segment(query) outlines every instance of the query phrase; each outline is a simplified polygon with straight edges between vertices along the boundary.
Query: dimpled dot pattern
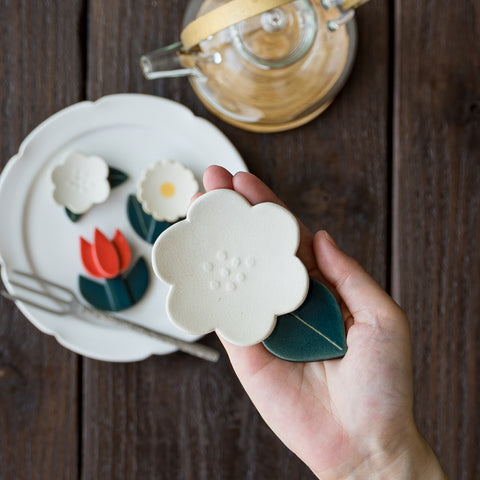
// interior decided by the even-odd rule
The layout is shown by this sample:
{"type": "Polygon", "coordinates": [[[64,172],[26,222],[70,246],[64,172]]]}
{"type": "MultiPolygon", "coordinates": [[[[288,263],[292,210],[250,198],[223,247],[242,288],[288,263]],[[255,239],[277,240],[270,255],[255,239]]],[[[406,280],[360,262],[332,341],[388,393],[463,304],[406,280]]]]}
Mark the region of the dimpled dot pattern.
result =
{"type": "Polygon", "coordinates": [[[243,283],[248,279],[247,271],[255,266],[255,260],[252,256],[243,259],[235,255],[230,255],[226,250],[220,250],[216,252],[214,260],[205,261],[202,265],[202,269],[205,273],[208,284],[210,290],[217,290],[221,289],[227,292],[234,292],[243,283]]]}

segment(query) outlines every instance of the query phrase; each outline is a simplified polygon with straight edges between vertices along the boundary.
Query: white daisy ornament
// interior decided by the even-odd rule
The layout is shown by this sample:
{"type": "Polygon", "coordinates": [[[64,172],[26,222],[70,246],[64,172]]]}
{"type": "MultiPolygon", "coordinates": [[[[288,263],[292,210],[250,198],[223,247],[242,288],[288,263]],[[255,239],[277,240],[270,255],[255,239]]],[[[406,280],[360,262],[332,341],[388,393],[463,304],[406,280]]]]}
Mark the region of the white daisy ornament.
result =
{"type": "Polygon", "coordinates": [[[109,196],[110,192],[110,184],[108,180],[109,170],[109,166],[103,158],[95,155],[87,155],[80,152],[71,152],[66,158],[63,164],[59,165],[53,169],[51,176],[52,181],[54,185],[53,197],[56,203],[67,208],[71,212],[78,215],[85,213],[94,205],[105,202],[109,196]]]}
{"type": "Polygon", "coordinates": [[[137,195],[137,199],[140,203],[144,211],[158,221],[162,221],[173,222],[185,216],[192,197],[198,192],[198,184],[192,172],[183,165],[177,162],[169,161],[165,161],[156,163],[143,172],[138,186],[137,195]]]}
{"type": "Polygon", "coordinates": [[[253,206],[242,196],[232,190],[214,190],[203,195],[190,206],[186,219],[175,224],[163,232],[154,244],[152,255],[153,268],[157,276],[170,285],[166,307],[169,318],[175,325],[191,334],[204,334],[215,330],[228,341],[241,346],[249,346],[260,342],[269,336],[275,326],[277,316],[291,312],[302,304],[307,294],[309,279],[304,265],[296,256],[300,236],[298,223],[291,213],[277,204],[264,203],[253,206]]]}

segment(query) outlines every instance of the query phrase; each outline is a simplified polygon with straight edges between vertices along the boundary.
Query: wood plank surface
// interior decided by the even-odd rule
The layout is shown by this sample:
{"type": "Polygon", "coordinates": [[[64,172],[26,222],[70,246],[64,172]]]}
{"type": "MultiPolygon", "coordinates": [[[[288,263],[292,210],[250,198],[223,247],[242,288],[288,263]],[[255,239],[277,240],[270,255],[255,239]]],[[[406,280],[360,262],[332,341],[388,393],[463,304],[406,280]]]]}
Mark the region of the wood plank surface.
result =
{"type": "MultiPolygon", "coordinates": [[[[186,78],[149,82],[141,77],[138,64],[140,54],[178,40],[186,0],[171,2],[92,0],[89,4],[89,33],[87,75],[87,92],[90,99],[117,92],[145,92],[163,96],[183,103],[198,115],[206,117],[224,131],[238,149],[252,171],[269,184],[312,229],[328,228],[343,246],[362,261],[384,286],[388,278],[388,191],[389,185],[388,150],[388,7],[380,3],[368,11],[359,11],[360,54],[350,81],[333,106],[321,117],[310,124],[295,131],[272,135],[261,135],[241,131],[222,122],[209,114],[193,93],[186,78]],[[367,52],[377,50],[376,58],[367,52]]],[[[218,365],[210,365],[179,354],[128,365],[84,361],[83,446],[82,478],[223,479],[313,479],[313,475],[270,431],[253,407],[236,378],[224,354],[218,365]]],[[[203,341],[222,349],[217,339],[211,334],[203,341]]]]}
{"type": "Polygon", "coordinates": [[[469,480],[480,477],[480,458],[477,452],[480,436],[478,367],[480,359],[478,347],[480,311],[480,251],[478,244],[480,233],[480,53],[480,6],[478,2],[443,2],[405,0],[396,2],[395,21],[395,87],[394,170],[393,289],[396,298],[407,311],[411,321],[414,351],[416,402],[415,409],[419,426],[435,449],[450,478],[469,480]]]}
{"type": "MultiPolygon", "coordinates": [[[[60,346],[53,338],[43,334],[32,326],[11,303],[0,297],[0,478],[20,480],[49,479],[76,479],[78,475],[78,357],[60,346]]],[[[73,2],[41,2],[0,0],[0,162],[0,168],[16,153],[22,140],[34,127],[56,111],[80,99],[83,86],[81,31],[83,14],[80,4],[73,2]]],[[[8,234],[0,226],[0,235],[8,234]]]]}
{"type": "MultiPolygon", "coordinates": [[[[478,350],[480,310],[480,250],[477,246],[480,230],[480,4],[474,1],[448,2],[397,0],[393,2],[371,1],[357,11],[359,38],[358,55],[350,79],[331,107],[317,119],[299,129],[279,134],[262,135],[242,131],[213,117],[196,97],[185,78],[151,81],[142,78],[138,62],[140,54],[177,41],[187,0],[173,2],[144,0],[51,0],[0,0],[0,169],[15,154],[23,138],[49,115],[84,98],[94,100],[111,93],[142,92],[166,97],[182,103],[215,124],[232,140],[252,172],[264,180],[313,231],[325,227],[345,250],[359,260],[383,286],[390,290],[411,318],[415,372],[415,412],[419,427],[432,445],[449,477],[462,480],[480,479],[480,458],[475,452],[480,440],[478,369],[480,362],[478,350]]],[[[14,306],[0,297],[0,479],[150,479],[235,480],[272,479],[311,480],[315,476],[269,430],[243,391],[224,353],[215,365],[178,353],[129,364],[106,363],[77,357],[34,328],[14,306]]],[[[201,342],[222,350],[215,335],[207,335],[201,342]]]]}

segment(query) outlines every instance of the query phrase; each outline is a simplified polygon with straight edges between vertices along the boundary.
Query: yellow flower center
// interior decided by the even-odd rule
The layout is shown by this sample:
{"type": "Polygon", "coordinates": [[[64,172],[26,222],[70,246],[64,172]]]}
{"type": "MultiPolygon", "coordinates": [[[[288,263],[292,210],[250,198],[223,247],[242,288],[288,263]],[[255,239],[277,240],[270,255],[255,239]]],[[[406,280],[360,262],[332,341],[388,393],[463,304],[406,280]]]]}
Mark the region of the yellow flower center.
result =
{"type": "Polygon", "coordinates": [[[175,185],[170,182],[164,182],[160,187],[160,193],[163,197],[168,198],[170,198],[174,196],[176,190],[175,185]]]}

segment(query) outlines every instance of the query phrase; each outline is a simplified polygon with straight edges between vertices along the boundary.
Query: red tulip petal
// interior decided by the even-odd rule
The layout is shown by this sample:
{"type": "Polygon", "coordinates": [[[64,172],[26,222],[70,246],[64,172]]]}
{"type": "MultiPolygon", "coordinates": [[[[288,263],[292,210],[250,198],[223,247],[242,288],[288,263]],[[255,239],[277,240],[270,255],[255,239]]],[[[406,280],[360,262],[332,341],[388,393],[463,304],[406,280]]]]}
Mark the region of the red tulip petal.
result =
{"type": "Polygon", "coordinates": [[[125,271],[129,265],[132,257],[131,250],[129,245],[123,234],[118,230],[116,230],[114,235],[113,242],[118,254],[120,262],[120,272],[125,271]]]}
{"type": "Polygon", "coordinates": [[[116,249],[103,233],[96,229],[95,231],[93,249],[93,260],[99,272],[101,272],[104,278],[115,278],[120,272],[120,261],[116,249]]]}
{"type": "Polygon", "coordinates": [[[81,257],[82,263],[87,273],[94,277],[98,278],[102,278],[102,274],[99,271],[96,266],[93,259],[93,252],[92,245],[84,239],[85,238],[80,237],[80,247],[81,257]]]}

